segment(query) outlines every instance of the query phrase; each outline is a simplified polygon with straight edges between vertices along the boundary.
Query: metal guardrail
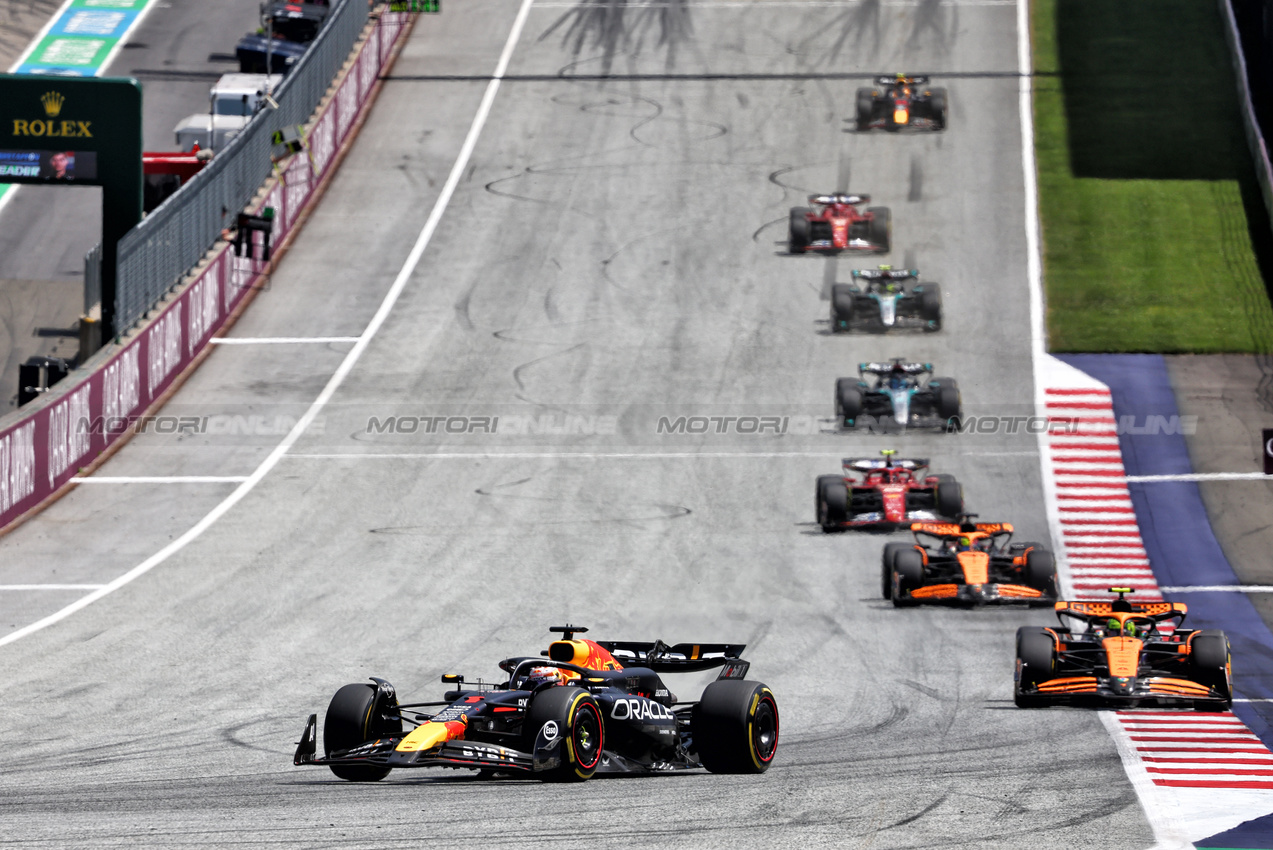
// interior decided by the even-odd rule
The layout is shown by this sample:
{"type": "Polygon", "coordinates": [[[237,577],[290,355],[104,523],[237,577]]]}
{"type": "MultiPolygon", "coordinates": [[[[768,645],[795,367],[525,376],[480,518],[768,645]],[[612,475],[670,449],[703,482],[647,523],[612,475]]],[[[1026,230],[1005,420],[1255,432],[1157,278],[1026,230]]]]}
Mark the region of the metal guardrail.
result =
{"type": "Polygon", "coordinates": [[[271,135],[278,129],[306,123],[322,99],[368,20],[369,6],[366,0],[338,0],[314,42],[285,78],[274,95],[278,109],[265,108],[213,158],[211,162],[125,236],[118,244],[115,320],[117,331],[122,333],[149,312],[198,263],[254,195],[271,171],[271,135]]]}

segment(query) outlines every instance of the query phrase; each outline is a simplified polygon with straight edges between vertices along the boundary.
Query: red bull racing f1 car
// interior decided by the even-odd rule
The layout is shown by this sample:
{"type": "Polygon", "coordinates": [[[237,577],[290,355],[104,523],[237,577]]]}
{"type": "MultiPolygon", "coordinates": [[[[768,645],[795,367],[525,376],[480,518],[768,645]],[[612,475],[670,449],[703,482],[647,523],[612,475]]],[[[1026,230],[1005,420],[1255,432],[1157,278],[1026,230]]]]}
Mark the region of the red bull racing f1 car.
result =
{"type": "Polygon", "coordinates": [[[1023,627],[1018,630],[1014,698],[1017,706],[1080,705],[1132,708],[1140,706],[1182,707],[1206,710],[1228,710],[1232,705],[1231,651],[1223,630],[1159,629],[1165,622],[1178,627],[1188,613],[1185,603],[1153,602],[1135,603],[1126,599],[1132,588],[1110,587],[1119,598],[1106,602],[1057,602],[1055,606],[1060,622],[1076,627],[1023,627]]]}
{"type": "Polygon", "coordinates": [[[957,521],[963,511],[962,487],[952,475],[920,475],[928,466],[928,460],[894,458],[895,450],[882,450],[883,459],[847,458],[843,460],[843,474],[818,476],[816,488],[817,520],[823,531],[851,528],[873,528],[891,530],[902,524],[923,520],[937,520],[944,517],[957,521]]]}
{"type": "Polygon", "coordinates": [[[882,589],[884,598],[891,599],[895,607],[907,607],[926,602],[974,605],[1016,602],[1052,604],[1059,596],[1055,563],[1053,553],[1036,543],[1010,543],[1014,527],[1007,523],[973,523],[974,514],[964,514],[960,523],[917,523],[911,526],[916,543],[886,543],[882,557],[882,589]]]}
{"type": "Polygon", "coordinates": [[[809,207],[796,207],[790,209],[788,246],[790,253],[858,251],[863,252],[887,253],[891,246],[891,210],[886,207],[869,207],[863,212],[856,209],[860,205],[870,202],[870,195],[838,194],[808,196],[809,207]]]}
{"type": "Polygon", "coordinates": [[[929,77],[898,74],[894,77],[886,76],[877,77],[873,88],[859,88],[857,92],[857,128],[860,132],[872,129],[898,130],[909,129],[932,131],[945,130],[947,123],[947,94],[945,88],[929,88],[929,77]]]}
{"type": "Polygon", "coordinates": [[[325,765],[342,780],[378,781],[395,769],[434,767],[459,768],[561,781],[583,781],[598,773],[657,773],[702,768],[715,773],[763,773],[776,757],[780,718],[773,693],[763,684],[744,679],[750,664],[740,658],[744,645],[595,642],[574,637],[583,627],[563,626],[549,630],[561,634],[540,657],[512,657],[499,662],[509,679],[501,683],[465,683],[462,676],[447,674],[442,681],[453,686],[440,702],[399,703],[394,687],[382,679],[343,686],[330,701],[323,726],[324,756],[317,755],[317,715],[310,715],[294,757],[295,765],[325,765]],[[659,674],[715,669],[722,671],[695,702],[682,702],[666,687],[659,674]]]}

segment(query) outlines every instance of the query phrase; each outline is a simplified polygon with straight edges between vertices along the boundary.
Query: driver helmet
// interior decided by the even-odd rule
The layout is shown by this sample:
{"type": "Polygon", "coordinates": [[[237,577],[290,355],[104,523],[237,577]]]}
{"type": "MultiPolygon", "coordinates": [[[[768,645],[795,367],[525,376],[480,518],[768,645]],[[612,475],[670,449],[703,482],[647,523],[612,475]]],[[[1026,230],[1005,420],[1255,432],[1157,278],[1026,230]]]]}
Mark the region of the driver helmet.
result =
{"type": "Polygon", "coordinates": [[[1142,633],[1131,620],[1126,620],[1123,626],[1123,635],[1129,637],[1137,637],[1142,633]]]}
{"type": "Polygon", "coordinates": [[[556,667],[546,666],[531,668],[528,674],[526,682],[522,685],[523,689],[531,690],[546,682],[550,682],[556,685],[565,684],[566,678],[562,670],[556,667]]]}
{"type": "Polygon", "coordinates": [[[957,542],[957,547],[959,551],[968,551],[972,546],[972,542],[970,537],[966,536],[961,536],[957,542]]]}
{"type": "Polygon", "coordinates": [[[1110,618],[1106,625],[1106,630],[1111,634],[1116,635],[1121,633],[1121,625],[1116,618],[1110,618]]]}

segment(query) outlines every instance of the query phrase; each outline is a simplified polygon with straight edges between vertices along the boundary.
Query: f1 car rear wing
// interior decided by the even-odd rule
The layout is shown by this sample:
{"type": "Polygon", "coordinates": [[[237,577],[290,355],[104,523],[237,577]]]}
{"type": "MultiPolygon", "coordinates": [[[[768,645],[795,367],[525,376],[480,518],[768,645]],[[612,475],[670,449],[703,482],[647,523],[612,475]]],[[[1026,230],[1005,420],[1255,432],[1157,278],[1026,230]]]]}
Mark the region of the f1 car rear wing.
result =
{"type": "Polygon", "coordinates": [[[1105,602],[1081,602],[1059,601],[1054,605],[1058,616],[1069,616],[1081,619],[1103,618],[1119,614],[1135,614],[1157,621],[1161,621],[1177,617],[1183,620],[1189,607],[1184,603],[1156,602],[1133,602],[1125,598],[1127,594],[1136,592],[1132,587],[1108,587],[1109,592],[1118,594],[1118,599],[1105,602]]]}
{"type": "MultiPolygon", "coordinates": [[[[622,666],[643,666],[660,673],[700,671],[728,665],[732,667],[749,664],[739,659],[746,645],[722,644],[684,644],[669,645],[657,640],[653,642],[597,641],[598,645],[606,649],[622,666]]],[[[732,678],[742,678],[739,674],[732,678]]]]}
{"type": "Polygon", "coordinates": [[[863,472],[891,468],[895,468],[915,471],[929,467],[929,459],[925,458],[906,459],[902,458],[887,458],[883,459],[869,458],[843,458],[842,463],[844,468],[863,472]]]}
{"type": "Polygon", "coordinates": [[[1083,618],[1095,617],[1103,618],[1115,613],[1133,613],[1157,620],[1169,619],[1178,615],[1183,616],[1188,612],[1186,603],[1154,602],[1136,603],[1128,602],[1125,608],[1118,608],[1116,602],[1081,602],[1059,601],[1054,605],[1057,613],[1083,618]]]}
{"type": "Polygon", "coordinates": [[[900,359],[889,362],[870,362],[860,363],[858,367],[859,373],[886,374],[893,372],[898,366],[903,373],[914,375],[932,371],[932,363],[905,362],[900,359]]]}
{"type": "Polygon", "coordinates": [[[894,269],[889,266],[881,266],[876,269],[855,269],[851,271],[851,277],[872,280],[901,280],[919,277],[919,269],[894,269]]]}
{"type": "Polygon", "coordinates": [[[837,193],[833,194],[820,194],[808,196],[808,203],[815,205],[823,205],[840,204],[855,205],[863,203],[868,203],[871,199],[870,195],[837,193]]]}
{"type": "Polygon", "coordinates": [[[1013,533],[1014,527],[1009,523],[988,523],[964,524],[928,522],[918,522],[911,525],[911,530],[915,533],[927,534],[940,537],[956,537],[969,532],[979,532],[992,535],[1013,533]]]}
{"type": "Polygon", "coordinates": [[[896,75],[886,76],[882,75],[875,78],[876,85],[885,86],[900,84],[927,85],[929,81],[928,75],[906,76],[900,76],[896,75]]]}

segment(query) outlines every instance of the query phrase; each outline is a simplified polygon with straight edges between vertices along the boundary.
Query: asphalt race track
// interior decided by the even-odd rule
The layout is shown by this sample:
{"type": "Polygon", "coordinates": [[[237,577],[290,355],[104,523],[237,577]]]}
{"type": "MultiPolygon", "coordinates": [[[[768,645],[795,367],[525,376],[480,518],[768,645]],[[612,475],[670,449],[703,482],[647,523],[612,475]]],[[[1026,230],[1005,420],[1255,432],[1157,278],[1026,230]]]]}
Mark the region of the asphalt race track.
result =
{"type": "MultiPolygon", "coordinates": [[[[981,519],[1013,521],[1024,539],[1047,540],[1037,443],[1031,435],[840,435],[830,421],[833,382],[863,360],[910,356],[960,380],[966,412],[977,417],[1032,413],[1015,5],[991,0],[946,3],[696,2],[653,5],[535,3],[475,149],[436,232],[391,312],[310,428],[257,485],[194,542],[96,604],[0,649],[0,708],[7,719],[0,819],[5,840],[34,845],[445,846],[453,843],[701,847],[1149,847],[1154,839],[1108,735],[1091,711],[1017,711],[1010,700],[1015,627],[1051,620],[1048,611],[894,609],[879,596],[880,535],[820,533],[813,523],[813,481],[844,457],[894,446],[958,476],[981,519]],[[762,777],[691,775],[593,781],[580,786],[475,781],[471,773],[401,772],[374,786],[343,783],[323,769],[293,769],[290,756],[305,721],[343,684],[382,674],[407,698],[440,699],[442,672],[497,679],[497,659],[546,648],[549,624],[587,624],[592,638],[747,642],[753,677],[775,689],[783,719],[777,763],[762,777]],[[946,327],[937,335],[831,337],[821,294],[835,273],[891,259],[944,284],[946,327]],[[783,256],[787,209],[847,175],[850,188],[894,209],[894,255],[832,260],[783,256]],[[953,104],[946,134],[902,137],[844,132],[857,86],[874,72],[944,72],[953,104]],[[660,418],[788,416],[788,433],[659,434],[660,418]],[[437,434],[464,417],[500,417],[497,433],[437,434]]],[[[455,162],[519,8],[514,0],[476,0],[421,20],[327,197],[233,338],[362,335],[406,260],[455,162]]],[[[352,343],[222,345],[168,405],[172,416],[208,417],[201,433],[141,433],[98,476],[250,476],[325,388],[352,343]]],[[[178,538],[235,490],[236,483],[106,483],[80,488],[0,541],[0,584],[105,585],[178,538]]],[[[85,590],[0,592],[0,629],[7,634],[76,600],[85,590]]],[[[706,679],[697,675],[668,682],[683,699],[695,698],[706,679]]]]}

